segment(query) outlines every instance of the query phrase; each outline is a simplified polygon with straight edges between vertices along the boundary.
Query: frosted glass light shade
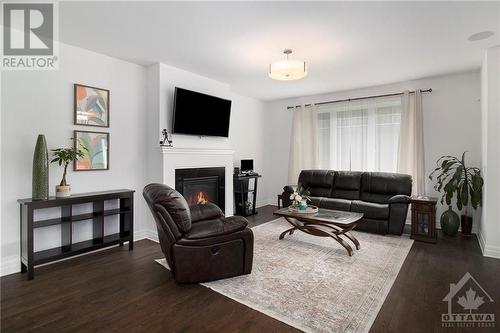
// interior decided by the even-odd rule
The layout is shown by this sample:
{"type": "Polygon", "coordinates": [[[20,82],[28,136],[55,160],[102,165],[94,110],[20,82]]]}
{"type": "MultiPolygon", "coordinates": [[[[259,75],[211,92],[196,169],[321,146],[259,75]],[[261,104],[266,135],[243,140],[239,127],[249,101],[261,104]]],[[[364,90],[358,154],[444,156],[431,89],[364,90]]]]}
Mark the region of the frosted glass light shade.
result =
{"type": "Polygon", "coordinates": [[[269,65],[269,77],[276,80],[280,80],[284,81],[301,79],[307,76],[307,66],[305,61],[295,60],[284,60],[274,62],[269,65]]]}

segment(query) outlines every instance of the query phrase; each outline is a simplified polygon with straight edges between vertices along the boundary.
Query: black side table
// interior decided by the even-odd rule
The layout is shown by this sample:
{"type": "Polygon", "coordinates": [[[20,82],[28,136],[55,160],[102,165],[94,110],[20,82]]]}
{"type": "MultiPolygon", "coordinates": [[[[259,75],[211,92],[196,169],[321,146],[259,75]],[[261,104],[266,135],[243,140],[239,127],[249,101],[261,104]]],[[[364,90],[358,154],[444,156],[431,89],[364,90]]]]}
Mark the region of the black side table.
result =
{"type": "Polygon", "coordinates": [[[420,196],[413,196],[411,199],[411,239],[432,243],[436,243],[437,239],[437,235],[435,226],[436,222],[436,204],[438,199],[434,197],[420,196]]]}
{"type": "Polygon", "coordinates": [[[263,176],[256,174],[252,174],[250,175],[234,175],[233,180],[234,191],[235,207],[235,215],[245,216],[244,217],[253,215],[257,214],[256,210],[257,188],[258,182],[258,178],[261,178],[263,176]],[[249,196],[252,196],[251,204],[251,208],[247,207],[249,200],[249,196]],[[249,186],[252,179],[254,183],[253,188],[249,186]]]}

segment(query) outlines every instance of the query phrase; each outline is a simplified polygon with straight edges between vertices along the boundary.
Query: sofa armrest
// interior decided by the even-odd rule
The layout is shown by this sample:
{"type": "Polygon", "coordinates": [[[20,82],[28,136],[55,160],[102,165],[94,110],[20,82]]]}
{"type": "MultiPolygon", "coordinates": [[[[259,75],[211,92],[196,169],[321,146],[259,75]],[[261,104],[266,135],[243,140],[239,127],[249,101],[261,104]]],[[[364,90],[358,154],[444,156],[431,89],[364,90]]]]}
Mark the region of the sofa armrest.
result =
{"type": "Polygon", "coordinates": [[[397,203],[408,204],[411,202],[410,197],[406,195],[395,195],[389,199],[389,204],[397,203]]]}
{"type": "Polygon", "coordinates": [[[216,205],[209,202],[205,204],[198,204],[190,206],[191,218],[192,222],[195,222],[203,220],[213,219],[217,218],[224,217],[224,214],[220,208],[216,205]]]}
{"type": "Polygon", "coordinates": [[[389,199],[389,205],[390,209],[389,214],[389,222],[388,231],[392,234],[401,235],[403,231],[407,216],[408,212],[408,208],[411,201],[409,196],[405,195],[395,195],[389,199]]]}
{"type": "Polygon", "coordinates": [[[287,185],[283,187],[283,192],[281,198],[283,207],[287,207],[291,205],[291,202],[290,197],[295,191],[297,187],[296,185],[287,185]]]}

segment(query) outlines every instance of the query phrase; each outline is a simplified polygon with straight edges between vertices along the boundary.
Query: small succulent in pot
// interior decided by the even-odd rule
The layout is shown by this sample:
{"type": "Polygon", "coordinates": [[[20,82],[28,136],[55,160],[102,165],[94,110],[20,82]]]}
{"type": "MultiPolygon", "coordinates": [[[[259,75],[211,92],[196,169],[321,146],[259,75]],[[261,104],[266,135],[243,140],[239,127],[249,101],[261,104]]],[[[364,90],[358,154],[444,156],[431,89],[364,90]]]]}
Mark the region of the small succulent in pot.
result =
{"type": "Polygon", "coordinates": [[[298,186],[296,190],[290,196],[290,200],[292,201],[292,205],[295,207],[303,210],[307,208],[307,201],[310,201],[310,193],[309,189],[304,188],[301,184],[298,184],[298,186]]]}
{"type": "Polygon", "coordinates": [[[56,185],[56,197],[65,197],[70,195],[71,188],[66,179],[67,172],[67,168],[70,163],[79,158],[84,156],[85,152],[87,150],[84,146],[80,145],[82,149],[77,148],[78,145],[76,145],[72,148],[60,148],[52,149],[53,157],[51,163],[58,162],[59,166],[63,166],[63,172],[62,179],[59,185],[56,185]]]}

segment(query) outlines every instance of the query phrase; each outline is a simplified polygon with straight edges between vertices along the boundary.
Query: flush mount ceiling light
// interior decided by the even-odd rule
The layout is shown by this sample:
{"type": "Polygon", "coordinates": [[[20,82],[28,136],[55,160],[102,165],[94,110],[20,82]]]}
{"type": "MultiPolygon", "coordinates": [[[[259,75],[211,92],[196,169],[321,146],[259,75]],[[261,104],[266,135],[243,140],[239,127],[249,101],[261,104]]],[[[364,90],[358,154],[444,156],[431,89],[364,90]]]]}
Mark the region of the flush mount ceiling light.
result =
{"type": "Polygon", "coordinates": [[[481,40],[486,39],[494,35],[494,32],[490,31],[481,31],[483,32],[479,32],[472,35],[467,39],[470,41],[477,41],[481,40]]]}
{"type": "Polygon", "coordinates": [[[269,77],[276,80],[286,81],[291,80],[296,80],[304,78],[307,74],[307,69],[306,62],[298,60],[290,60],[288,56],[292,53],[292,49],[286,49],[282,52],[286,55],[286,60],[278,61],[274,62],[269,65],[269,77]]]}

